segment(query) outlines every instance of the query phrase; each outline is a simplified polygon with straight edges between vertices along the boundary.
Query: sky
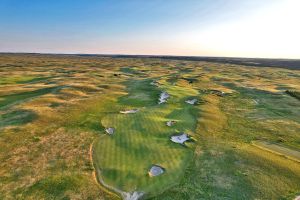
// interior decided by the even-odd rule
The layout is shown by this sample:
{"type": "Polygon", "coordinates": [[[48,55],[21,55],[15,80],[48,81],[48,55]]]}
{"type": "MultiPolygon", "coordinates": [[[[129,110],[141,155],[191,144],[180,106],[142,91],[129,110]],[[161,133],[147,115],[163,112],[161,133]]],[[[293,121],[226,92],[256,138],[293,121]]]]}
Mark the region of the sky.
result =
{"type": "Polygon", "coordinates": [[[0,0],[0,52],[68,53],[113,54],[169,55],[240,57],[291,58],[300,58],[300,0],[294,0],[153,0],[0,0]]]}

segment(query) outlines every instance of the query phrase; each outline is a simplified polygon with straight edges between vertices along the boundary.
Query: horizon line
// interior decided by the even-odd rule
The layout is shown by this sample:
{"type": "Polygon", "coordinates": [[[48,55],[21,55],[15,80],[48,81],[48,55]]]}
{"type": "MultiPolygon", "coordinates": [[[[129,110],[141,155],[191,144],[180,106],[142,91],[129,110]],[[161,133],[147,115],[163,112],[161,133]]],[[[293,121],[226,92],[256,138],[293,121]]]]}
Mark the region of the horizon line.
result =
{"type": "Polygon", "coordinates": [[[300,58],[286,58],[282,57],[278,58],[270,57],[245,57],[225,56],[214,56],[196,55],[198,56],[192,55],[183,55],[163,54],[124,54],[104,53],[65,53],[45,52],[1,52],[0,50],[0,54],[32,54],[51,55],[81,55],[108,56],[123,56],[142,57],[170,57],[176,58],[174,57],[189,58],[223,58],[242,59],[257,59],[276,60],[300,60],[300,58]]]}

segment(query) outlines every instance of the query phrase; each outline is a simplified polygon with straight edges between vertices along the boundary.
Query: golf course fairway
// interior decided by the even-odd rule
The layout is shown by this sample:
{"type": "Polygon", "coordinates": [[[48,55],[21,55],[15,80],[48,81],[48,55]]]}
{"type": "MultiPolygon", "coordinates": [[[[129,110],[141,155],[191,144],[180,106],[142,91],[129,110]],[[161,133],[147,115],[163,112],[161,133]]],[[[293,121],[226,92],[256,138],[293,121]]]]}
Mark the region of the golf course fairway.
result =
{"type": "Polygon", "coordinates": [[[114,127],[116,130],[113,135],[104,135],[95,142],[93,156],[95,168],[101,172],[97,174],[104,183],[112,187],[125,192],[139,191],[149,195],[154,195],[161,192],[177,183],[183,174],[193,155],[193,145],[184,146],[179,144],[172,143],[169,138],[174,134],[184,132],[192,135],[196,126],[197,106],[186,104],[185,100],[192,96],[194,97],[198,95],[197,90],[180,86],[170,84],[166,82],[157,87],[150,84],[151,80],[140,80],[138,81],[133,81],[127,84],[129,93],[125,96],[119,99],[118,104],[121,108],[138,108],[139,112],[132,114],[128,114],[112,113],[105,116],[101,122],[104,127],[114,127]],[[147,172],[153,164],[161,166],[165,169],[165,173],[156,177],[149,177],[147,172]],[[158,104],[159,91],[167,91],[170,95],[170,99],[164,104],[158,104]],[[166,126],[167,120],[174,120],[178,122],[172,127],[166,126]],[[131,105],[126,99],[130,99],[131,105]]]}

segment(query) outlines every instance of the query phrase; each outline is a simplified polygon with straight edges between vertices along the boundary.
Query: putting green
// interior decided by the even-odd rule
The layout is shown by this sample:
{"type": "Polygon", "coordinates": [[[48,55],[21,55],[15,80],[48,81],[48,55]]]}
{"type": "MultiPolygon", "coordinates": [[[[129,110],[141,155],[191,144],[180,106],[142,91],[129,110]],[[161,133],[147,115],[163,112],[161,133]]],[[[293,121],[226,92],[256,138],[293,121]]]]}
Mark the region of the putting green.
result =
{"type": "Polygon", "coordinates": [[[158,193],[177,183],[184,172],[185,168],[191,159],[193,154],[192,149],[170,142],[170,136],[177,132],[185,131],[191,135],[195,129],[196,125],[197,110],[196,106],[189,105],[184,102],[188,97],[197,96],[198,92],[194,89],[171,85],[166,83],[158,89],[150,85],[151,80],[132,82],[128,85],[129,94],[125,97],[121,97],[117,106],[124,108],[140,105],[139,112],[132,114],[121,114],[119,113],[109,114],[102,118],[101,122],[104,127],[114,127],[116,130],[114,136],[104,135],[94,144],[94,156],[93,156],[95,167],[101,171],[101,179],[107,184],[113,187],[126,192],[141,191],[151,195],[158,193]],[[157,177],[149,177],[147,173],[153,163],[159,165],[166,169],[165,173],[157,177]],[[167,91],[171,96],[167,103],[159,105],[157,104],[158,100],[157,90],[163,91],[167,91]],[[146,107],[142,107],[138,99],[133,98],[147,95],[146,107]],[[166,126],[167,120],[176,120],[178,123],[171,127],[166,126]],[[129,105],[125,98],[130,98],[134,105],[129,105]]]}

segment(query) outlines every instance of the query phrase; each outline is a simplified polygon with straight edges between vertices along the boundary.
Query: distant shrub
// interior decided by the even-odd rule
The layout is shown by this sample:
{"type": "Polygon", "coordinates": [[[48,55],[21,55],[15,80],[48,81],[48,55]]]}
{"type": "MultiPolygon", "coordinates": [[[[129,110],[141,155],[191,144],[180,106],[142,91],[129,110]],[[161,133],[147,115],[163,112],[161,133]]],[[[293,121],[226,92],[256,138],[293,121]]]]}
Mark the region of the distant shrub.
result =
{"type": "Polygon", "coordinates": [[[297,98],[299,101],[300,99],[300,92],[296,91],[288,90],[286,90],[286,93],[291,96],[297,98]]]}

